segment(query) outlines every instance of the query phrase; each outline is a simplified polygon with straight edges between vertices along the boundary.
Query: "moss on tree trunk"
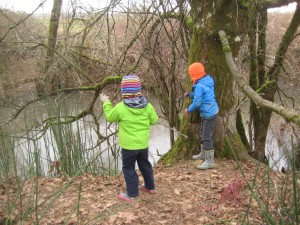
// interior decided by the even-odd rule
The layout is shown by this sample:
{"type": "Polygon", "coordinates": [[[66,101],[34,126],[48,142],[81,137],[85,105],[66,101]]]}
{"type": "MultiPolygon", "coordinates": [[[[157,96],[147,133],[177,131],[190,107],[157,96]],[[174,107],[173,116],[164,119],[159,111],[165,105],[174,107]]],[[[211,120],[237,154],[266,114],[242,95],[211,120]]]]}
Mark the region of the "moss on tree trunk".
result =
{"type": "MultiPolygon", "coordinates": [[[[211,75],[215,81],[215,91],[218,104],[220,108],[219,119],[215,127],[214,142],[214,146],[216,150],[216,154],[220,156],[233,157],[229,150],[231,145],[238,156],[241,151],[244,156],[246,150],[236,130],[235,121],[236,113],[233,109],[235,105],[235,96],[232,76],[226,64],[225,58],[223,53],[221,44],[218,37],[218,31],[222,29],[229,31],[233,39],[237,36],[240,36],[240,42],[233,43],[232,50],[234,55],[237,56],[241,45],[247,32],[247,20],[244,16],[244,12],[245,8],[237,9],[236,1],[231,1],[229,5],[227,1],[201,1],[191,1],[191,9],[193,21],[193,29],[189,52],[189,64],[198,61],[204,64],[207,73],[211,75]]],[[[198,154],[200,143],[199,133],[200,125],[196,123],[190,123],[190,118],[183,116],[180,132],[187,135],[188,139],[181,137],[178,138],[173,148],[165,155],[161,159],[162,162],[171,163],[181,159],[185,159],[189,158],[194,154],[198,154]]],[[[188,73],[186,79],[186,91],[190,91],[192,86],[188,73]]],[[[189,102],[184,106],[187,107],[189,102]]]]}

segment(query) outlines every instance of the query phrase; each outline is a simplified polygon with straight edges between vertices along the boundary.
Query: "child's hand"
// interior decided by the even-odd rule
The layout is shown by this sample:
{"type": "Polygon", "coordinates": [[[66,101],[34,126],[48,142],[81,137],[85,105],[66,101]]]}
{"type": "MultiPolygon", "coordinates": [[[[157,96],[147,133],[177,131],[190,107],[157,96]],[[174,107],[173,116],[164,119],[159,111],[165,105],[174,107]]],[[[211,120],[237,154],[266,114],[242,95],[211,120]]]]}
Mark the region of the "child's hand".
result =
{"type": "Polygon", "coordinates": [[[102,93],[100,95],[100,99],[103,103],[104,102],[109,100],[109,97],[106,95],[102,93]]]}
{"type": "Polygon", "coordinates": [[[187,91],[185,94],[184,92],[184,97],[189,97],[189,93],[187,91]]]}

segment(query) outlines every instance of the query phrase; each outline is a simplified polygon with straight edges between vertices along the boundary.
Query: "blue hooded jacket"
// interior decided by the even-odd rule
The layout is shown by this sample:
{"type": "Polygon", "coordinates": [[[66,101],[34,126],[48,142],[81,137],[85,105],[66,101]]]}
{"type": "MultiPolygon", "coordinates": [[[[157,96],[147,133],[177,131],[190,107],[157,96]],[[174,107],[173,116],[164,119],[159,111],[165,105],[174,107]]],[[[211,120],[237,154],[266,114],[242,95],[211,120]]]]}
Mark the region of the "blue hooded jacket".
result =
{"type": "Polygon", "coordinates": [[[193,92],[189,93],[189,97],[193,100],[191,104],[188,108],[187,110],[189,113],[199,109],[201,118],[207,118],[215,115],[219,112],[219,108],[215,98],[214,87],[214,82],[213,78],[209,75],[207,73],[207,75],[201,78],[197,81],[196,82],[193,87],[193,92]]]}

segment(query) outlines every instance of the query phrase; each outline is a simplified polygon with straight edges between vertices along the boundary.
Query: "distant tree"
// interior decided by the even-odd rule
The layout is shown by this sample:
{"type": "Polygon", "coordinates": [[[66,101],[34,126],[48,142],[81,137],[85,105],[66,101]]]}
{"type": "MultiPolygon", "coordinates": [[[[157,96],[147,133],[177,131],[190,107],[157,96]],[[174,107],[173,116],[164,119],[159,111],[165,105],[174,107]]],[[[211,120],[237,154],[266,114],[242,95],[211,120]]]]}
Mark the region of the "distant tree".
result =
{"type": "Polygon", "coordinates": [[[5,94],[2,80],[3,80],[1,77],[0,86],[0,99],[4,99],[5,98],[5,94]]]}
{"type": "Polygon", "coordinates": [[[43,72],[45,77],[43,82],[39,81],[37,84],[37,92],[40,93],[45,93],[45,91],[50,92],[58,89],[61,88],[61,81],[60,77],[58,77],[56,73],[49,73],[49,69],[53,62],[53,60],[55,53],[54,51],[56,47],[58,29],[63,0],[54,0],[52,9],[51,14],[49,28],[46,54],[46,58],[44,64],[43,72]]]}
{"type": "Polygon", "coordinates": [[[25,24],[26,21],[30,19],[30,18],[33,14],[37,10],[44,4],[46,0],[44,0],[40,2],[40,3],[33,11],[33,12],[28,14],[26,13],[14,12],[10,10],[4,8],[0,8],[0,49],[2,50],[0,53],[0,65],[1,63],[0,72],[0,99],[4,99],[6,96],[5,86],[4,82],[6,81],[5,77],[3,74],[5,73],[5,69],[4,62],[7,57],[6,50],[7,52],[8,46],[3,42],[8,42],[12,41],[16,38],[15,37],[19,38],[18,32],[12,32],[17,30],[20,26],[25,24]]]}

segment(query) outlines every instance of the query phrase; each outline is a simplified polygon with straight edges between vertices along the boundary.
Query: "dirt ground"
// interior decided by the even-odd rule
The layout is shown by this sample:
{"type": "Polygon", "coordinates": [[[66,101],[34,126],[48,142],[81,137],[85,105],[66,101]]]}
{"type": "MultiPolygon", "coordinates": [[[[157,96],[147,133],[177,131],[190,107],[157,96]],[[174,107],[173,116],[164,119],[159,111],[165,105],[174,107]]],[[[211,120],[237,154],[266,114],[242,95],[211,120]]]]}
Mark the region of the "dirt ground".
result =
{"type": "MultiPolygon", "coordinates": [[[[120,191],[124,191],[125,184],[122,173],[115,177],[99,177],[88,174],[72,179],[64,177],[41,178],[37,180],[33,179],[26,182],[23,187],[23,191],[17,199],[13,215],[10,216],[15,222],[19,220],[21,215],[27,215],[23,225],[35,224],[38,218],[40,224],[54,225],[63,224],[75,225],[84,224],[103,224],[107,225],[114,224],[145,224],[149,225],[166,224],[232,224],[253,224],[265,224],[258,202],[250,198],[250,192],[236,162],[227,160],[217,160],[215,169],[203,171],[197,170],[196,166],[201,161],[183,161],[171,166],[163,165],[156,165],[154,169],[156,185],[156,194],[150,194],[141,191],[137,201],[133,204],[128,203],[116,197],[120,191]],[[23,200],[22,211],[19,199],[23,200]],[[34,210],[37,203],[39,210],[34,210]],[[38,190],[38,199],[35,198],[38,190]],[[38,182],[38,189],[35,186],[38,182]]],[[[254,163],[240,164],[245,177],[250,182],[256,177],[254,190],[258,195],[259,202],[268,196],[269,211],[275,218],[278,211],[279,205],[277,192],[283,182],[285,174],[278,172],[270,171],[269,191],[268,195],[268,187],[267,170],[262,167],[258,169],[254,163]]],[[[0,215],[4,216],[4,210],[0,215]]],[[[141,177],[140,183],[144,182],[141,177]]]]}

